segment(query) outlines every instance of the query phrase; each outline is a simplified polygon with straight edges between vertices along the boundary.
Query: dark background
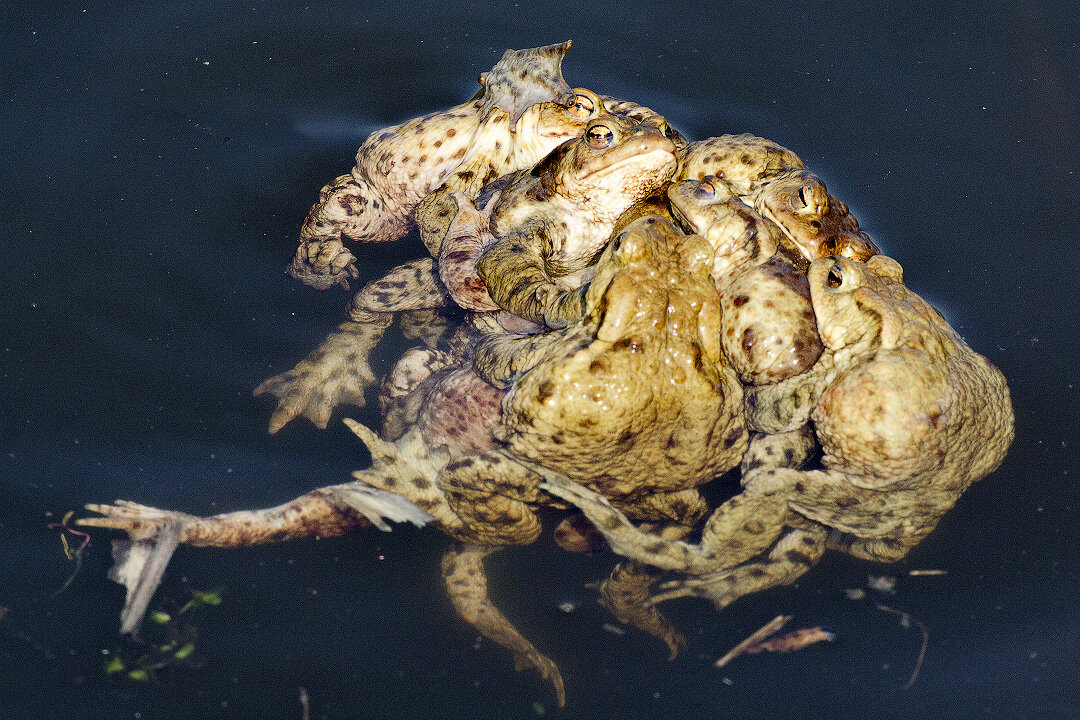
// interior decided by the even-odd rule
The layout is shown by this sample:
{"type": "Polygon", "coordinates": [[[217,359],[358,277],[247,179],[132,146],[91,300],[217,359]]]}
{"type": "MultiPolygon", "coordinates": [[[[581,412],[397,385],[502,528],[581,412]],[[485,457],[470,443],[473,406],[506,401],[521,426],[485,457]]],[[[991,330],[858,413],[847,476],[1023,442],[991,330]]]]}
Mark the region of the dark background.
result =
{"type": "MultiPolygon", "coordinates": [[[[1080,100],[1077,23],[1072,5],[935,2],[881,10],[876,3],[734,3],[705,11],[679,3],[444,4],[274,3],[53,2],[0,10],[1,233],[6,240],[0,396],[0,657],[0,718],[300,718],[299,686],[311,695],[312,717],[883,718],[917,717],[1063,718],[1080,716],[1077,599],[1077,221],[1080,100]],[[971,345],[996,363],[1010,380],[1018,437],[1002,468],[972,488],[903,565],[882,567],[831,554],[796,585],[745,598],[720,614],[701,600],[670,603],[666,609],[690,639],[690,647],[671,664],[659,642],[638,633],[611,634],[586,582],[606,575],[612,558],[565,555],[547,539],[490,558],[491,591],[500,607],[563,669],[570,703],[562,713],[535,674],[514,674],[509,655],[454,617],[437,577],[444,536],[411,527],[245,550],[180,549],[153,606],[187,598],[190,589],[221,588],[223,604],[194,611],[199,667],[171,667],[147,685],[106,679],[101,666],[116,651],[134,657],[115,635],[123,589],[107,581],[109,534],[95,533],[80,574],[64,595],[49,597],[73,570],[50,523],[86,502],[123,498],[202,514],[276,504],[320,485],[340,482],[368,461],[361,445],[336,419],[325,433],[299,421],[268,437],[269,400],[250,397],[260,380],[292,367],[342,319],[347,292],[314,292],[283,275],[300,223],[323,183],[350,168],[355,149],[369,131],[464,100],[506,47],[528,47],[574,39],[563,69],[568,82],[650,104],[693,139],[734,131],[764,135],[796,151],[905,270],[906,283],[940,308],[971,345]],[[792,626],[828,625],[838,640],[793,654],[745,657],[718,671],[712,660],[779,612],[795,614],[792,626]],[[865,584],[867,575],[900,575],[896,595],[882,600],[924,622],[931,638],[918,681],[904,690],[919,650],[921,632],[843,592],[865,584]],[[948,570],[944,576],[908,577],[918,567],[948,570]]],[[[365,280],[423,251],[412,239],[362,250],[365,280]]],[[[371,425],[373,411],[347,413],[371,425]]]]}

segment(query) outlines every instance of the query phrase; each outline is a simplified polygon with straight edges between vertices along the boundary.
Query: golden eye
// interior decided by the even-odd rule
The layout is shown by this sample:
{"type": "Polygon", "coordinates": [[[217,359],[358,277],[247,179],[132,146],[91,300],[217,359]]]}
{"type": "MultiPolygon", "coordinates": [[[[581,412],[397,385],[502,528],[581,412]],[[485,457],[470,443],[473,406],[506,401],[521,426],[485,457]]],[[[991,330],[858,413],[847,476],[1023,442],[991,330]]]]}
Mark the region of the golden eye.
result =
{"type": "Polygon", "coordinates": [[[599,124],[589,127],[585,134],[586,140],[589,146],[593,149],[600,150],[605,149],[614,144],[615,136],[611,129],[604,125],[599,124]]]}
{"type": "Polygon", "coordinates": [[[584,119],[591,117],[594,113],[596,108],[593,100],[587,96],[582,94],[577,94],[572,103],[568,106],[567,111],[571,116],[584,119]]]}
{"type": "Polygon", "coordinates": [[[825,285],[830,288],[837,288],[841,286],[843,282],[843,269],[840,263],[836,261],[830,270],[825,281],[825,285]]]}
{"type": "Polygon", "coordinates": [[[715,196],[716,190],[710,181],[704,180],[699,182],[697,192],[701,197],[710,198],[715,196]]]}

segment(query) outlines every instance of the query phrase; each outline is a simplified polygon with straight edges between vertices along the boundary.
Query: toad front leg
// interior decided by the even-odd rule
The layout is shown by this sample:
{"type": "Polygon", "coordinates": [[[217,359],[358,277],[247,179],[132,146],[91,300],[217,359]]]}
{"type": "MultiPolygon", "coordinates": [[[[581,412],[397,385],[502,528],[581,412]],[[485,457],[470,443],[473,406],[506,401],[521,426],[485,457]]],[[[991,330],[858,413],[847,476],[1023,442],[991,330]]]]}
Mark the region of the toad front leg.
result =
{"type": "Polygon", "coordinates": [[[369,314],[361,322],[354,321],[341,324],[336,332],[328,336],[321,345],[289,371],[267,379],[254,390],[255,397],[270,393],[279,400],[269,424],[269,433],[275,433],[296,417],[306,417],[321,429],[325,429],[335,406],[348,403],[361,407],[365,404],[364,390],[376,381],[369,364],[370,354],[394,319],[390,314],[369,314]]]}
{"type": "Polygon", "coordinates": [[[287,270],[291,276],[321,291],[338,284],[348,290],[349,280],[359,278],[354,255],[343,245],[343,238],[366,242],[379,242],[397,239],[408,232],[409,222],[408,216],[371,185],[362,174],[354,172],[337,177],[321,189],[319,200],[311,209],[301,229],[299,246],[287,270]]]}

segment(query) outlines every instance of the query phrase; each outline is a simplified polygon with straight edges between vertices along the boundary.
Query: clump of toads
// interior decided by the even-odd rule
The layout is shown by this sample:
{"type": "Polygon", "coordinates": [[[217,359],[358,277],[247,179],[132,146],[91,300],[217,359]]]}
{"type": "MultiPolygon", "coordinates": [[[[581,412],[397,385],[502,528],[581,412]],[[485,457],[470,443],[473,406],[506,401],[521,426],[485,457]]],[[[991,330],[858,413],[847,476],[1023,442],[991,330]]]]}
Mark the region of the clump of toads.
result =
{"type": "Polygon", "coordinates": [[[568,43],[504,54],[469,102],[373,133],[359,148],[354,169],[325,186],[304,224],[290,274],[318,288],[344,285],[361,274],[346,243],[393,241],[417,226],[429,253],[364,286],[349,304],[349,319],[304,361],[255,390],[278,398],[270,432],[301,415],[324,427],[337,404],[364,405],[364,392],[376,382],[368,357],[394,319],[420,345],[405,352],[378,390],[384,421],[380,434],[346,419],[371,452],[371,468],[354,472],[354,482],[321,488],[276,508],[199,517],[123,502],[87,507],[103,515],[80,524],[126,530],[134,544],[118,543],[115,576],[130,587],[123,626],[133,632],[176,544],[242,546],[312,535],[330,536],[389,520],[434,524],[456,541],[441,563],[447,591],[461,616],[552,682],[563,705],[564,686],[555,663],[535,649],[488,600],[482,558],[503,546],[533,542],[541,531],[539,508],[579,508],[554,531],[566,549],[595,549],[604,542],[625,559],[600,587],[601,602],[619,618],[665,640],[673,656],[684,640],[655,607],[658,601],[693,594],[723,607],[746,594],[795,580],[830,548],[875,561],[897,561],[930,532],[967,487],[998,467],[1013,437],[1013,416],[1005,380],[992,364],[969,348],[938,312],[904,285],[900,263],[881,254],[846,208],[792,151],[751,135],[726,135],[689,143],[650,108],[567,86],[560,71],[568,43]],[[698,488],[739,465],[742,491],[711,510],[698,488]]]}

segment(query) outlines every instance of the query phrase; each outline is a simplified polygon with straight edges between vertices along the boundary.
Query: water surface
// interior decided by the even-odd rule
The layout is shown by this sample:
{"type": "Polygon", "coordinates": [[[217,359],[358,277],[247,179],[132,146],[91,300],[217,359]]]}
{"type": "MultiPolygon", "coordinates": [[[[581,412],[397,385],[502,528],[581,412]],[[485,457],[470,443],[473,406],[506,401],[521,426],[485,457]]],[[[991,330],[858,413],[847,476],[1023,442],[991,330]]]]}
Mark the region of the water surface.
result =
{"type": "MultiPolygon", "coordinates": [[[[7,242],[0,429],[0,607],[0,717],[300,717],[298,687],[307,688],[314,717],[785,717],[1076,717],[1077,639],[1076,430],[1078,182],[1080,97],[1076,14],[1062,2],[1015,6],[942,2],[885,10],[866,3],[736,4],[705,14],[689,4],[555,3],[546,7],[396,3],[389,10],[348,3],[57,3],[3,9],[2,232],[7,242]],[[96,533],[80,574],[64,594],[50,598],[72,570],[49,523],[86,502],[125,498],[200,514],[276,504],[316,486],[340,482],[368,460],[360,443],[336,420],[326,432],[297,421],[271,438],[265,431],[273,403],[251,397],[252,387],[299,361],[342,319],[347,293],[313,291],[284,276],[299,225],[322,183],[349,169],[356,146],[370,130],[466,99],[505,47],[529,47],[571,38],[576,42],[563,67],[568,82],[648,103],[694,139],[732,131],[764,135],[796,151],[905,270],[906,283],[943,310],[954,326],[1008,377],[1017,413],[1017,441],[1001,469],[972,488],[904,563],[882,567],[830,554],[796,585],[745,598],[719,614],[700,600],[671,603],[667,610],[691,643],[671,664],[659,642],[635,632],[613,635],[585,583],[605,576],[612,559],[566,556],[547,539],[488,560],[492,595],[522,631],[561,666],[570,708],[558,713],[548,688],[454,616],[437,577],[444,536],[410,528],[236,551],[181,548],[155,604],[186,600],[191,589],[221,588],[223,604],[194,613],[198,666],[169,669],[147,684],[106,680],[101,668],[112,652],[132,653],[115,636],[123,589],[107,581],[108,535],[96,533]],[[711,661],[780,612],[837,630],[838,641],[789,655],[744,657],[718,672],[711,661]],[[931,639],[917,683],[903,691],[918,653],[921,634],[843,591],[865,584],[867,573],[901,575],[896,595],[884,601],[924,622],[931,639]],[[906,577],[912,567],[948,570],[944,576],[906,577]]],[[[411,238],[364,252],[366,279],[423,251],[411,238]]],[[[372,409],[350,409],[347,414],[373,425],[372,409]]]]}

